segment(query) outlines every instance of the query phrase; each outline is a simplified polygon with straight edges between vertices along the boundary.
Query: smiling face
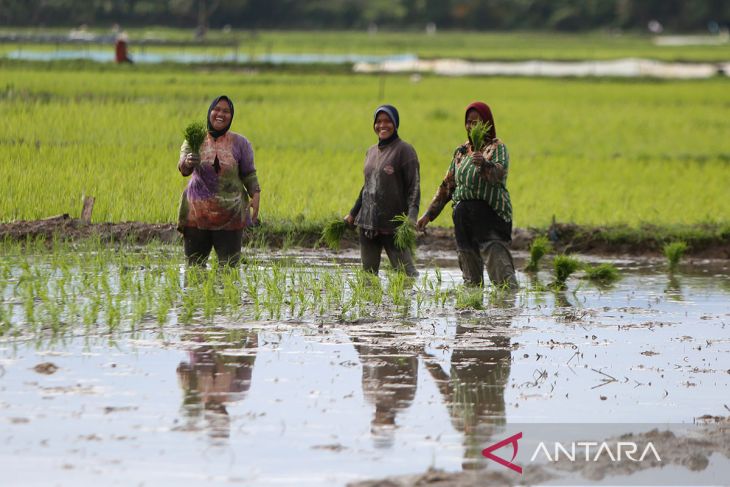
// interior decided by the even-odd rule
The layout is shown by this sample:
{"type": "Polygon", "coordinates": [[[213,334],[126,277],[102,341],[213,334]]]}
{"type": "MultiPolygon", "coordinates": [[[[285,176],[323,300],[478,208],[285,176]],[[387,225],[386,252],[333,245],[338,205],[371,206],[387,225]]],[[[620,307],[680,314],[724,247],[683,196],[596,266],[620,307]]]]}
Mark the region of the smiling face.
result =
{"type": "Polygon", "coordinates": [[[218,131],[226,129],[230,124],[232,117],[231,109],[229,103],[224,99],[220,99],[210,113],[210,121],[212,128],[218,131]]]}
{"type": "Polygon", "coordinates": [[[380,140],[386,140],[394,134],[395,130],[395,126],[393,122],[390,118],[386,113],[381,111],[377,115],[374,124],[374,130],[380,140]]]}

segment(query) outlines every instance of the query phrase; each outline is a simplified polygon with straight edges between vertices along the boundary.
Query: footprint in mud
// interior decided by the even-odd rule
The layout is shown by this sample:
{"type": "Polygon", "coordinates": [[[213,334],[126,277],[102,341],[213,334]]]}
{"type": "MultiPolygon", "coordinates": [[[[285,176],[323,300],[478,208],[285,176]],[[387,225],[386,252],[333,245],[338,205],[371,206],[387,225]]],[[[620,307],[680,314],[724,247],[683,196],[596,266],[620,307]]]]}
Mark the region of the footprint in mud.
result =
{"type": "Polygon", "coordinates": [[[36,372],[40,374],[50,375],[56,372],[60,368],[51,362],[45,362],[43,363],[39,363],[32,369],[36,372]]]}

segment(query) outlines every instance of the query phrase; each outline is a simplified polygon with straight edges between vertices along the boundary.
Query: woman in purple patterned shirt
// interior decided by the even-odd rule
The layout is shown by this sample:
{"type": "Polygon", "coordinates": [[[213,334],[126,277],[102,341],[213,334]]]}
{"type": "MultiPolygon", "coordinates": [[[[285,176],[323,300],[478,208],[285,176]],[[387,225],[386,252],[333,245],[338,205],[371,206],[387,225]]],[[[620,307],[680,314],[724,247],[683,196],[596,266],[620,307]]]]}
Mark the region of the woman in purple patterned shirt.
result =
{"type": "Polygon", "coordinates": [[[248,140],[242,135],[229,131],[234,113],[233,102],[226,96],[218,96],[209,106],[207,119],[208,133],[199,154],[193,154],[186,140],[181,147],[178,168],[183,177],[190,176],[190,180],[181,197],[178,224],[178,230],[183,234],[185,255],[190,265],[204,265],[213,247],[221,264],[235,266],[239,261],[244,227],[257,223],[260,198],[260,187],[257,179],[252,146],[248,140]]]}

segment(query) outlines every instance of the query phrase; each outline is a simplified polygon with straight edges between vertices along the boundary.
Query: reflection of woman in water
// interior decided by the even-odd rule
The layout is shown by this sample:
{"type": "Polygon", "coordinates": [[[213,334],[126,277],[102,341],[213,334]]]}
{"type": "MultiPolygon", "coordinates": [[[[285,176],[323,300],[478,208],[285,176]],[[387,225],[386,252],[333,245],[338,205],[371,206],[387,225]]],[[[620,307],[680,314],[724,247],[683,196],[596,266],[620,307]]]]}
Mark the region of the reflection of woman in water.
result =
{"type": "MultiPolygon", "coordinates": [[[[381,344],[369,344],[358,338],[354,338],[355,346],[362,363],[362,383],[364,398],[376,407],[371,424],[371,432],[375,440],[376,447],[389,447],[393,444],[397,413],[408,408],[411,404],[415,396],[417,386],[418,366],[418,358],[416,354],[405,352],[393,345],[381,344]]],[[[387,340],[388,336],[380,337],[380,341],[387,340]]]]}
{"type": "MultiPolygon", "coordinates": [[[[236,356],[226,355],[214,347],[204,344],[190,351],[190,362],[180,362],[177,371],[180,385],[184,393],[183,406],[185,414],[191,422],[197,420],[203,414],[207,421],[211,438],[227,438],[229,434],[229,421],[226,404],[243,398],[250,387],[253,368],[255,360],[255,352],[242,356],[240,353],[242,349],[257,347],[257,334],[253,333],[238,338],[235,342],[226,344],[226,350],[236,350],[236,356]]],[[[219,341],[221,337],[204,332],[187,338],[197,341],[219,341]]]]}
{"type": "MultiPolygon", "coordinates": [[[[456,340],[452,350],[450,371],[448,375],[432,357],[426,357],[426,367],[434,379],[448,408],[454,428],[464,434],[464,450],[463,469],[479,468],[485,462],[481,452],[485,445],[494,435],[496,428],[506,424],[504,391],[509,378],[511,357],[509,335],[493,335],[485,337],[478,328],[467,327],[457,323],[456,340]],[[485,338],[491,343],[485,344],[485,338]],[[469,343],[479,339],[478,343],[469,343]]],[[[500,325],[507,329],[511,320],[511,316],[497,316],[488,325],[500,325]]]]}

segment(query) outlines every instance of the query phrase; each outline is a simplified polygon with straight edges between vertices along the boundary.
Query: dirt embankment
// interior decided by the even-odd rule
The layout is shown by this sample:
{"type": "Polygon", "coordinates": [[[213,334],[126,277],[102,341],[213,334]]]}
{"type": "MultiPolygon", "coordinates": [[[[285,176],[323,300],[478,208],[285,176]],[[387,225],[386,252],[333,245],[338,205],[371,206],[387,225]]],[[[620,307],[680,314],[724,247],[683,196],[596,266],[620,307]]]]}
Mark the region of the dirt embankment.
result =
{"type": "MultiPolygon", "coordinates": [[[[687,254],[702,258],[730,259],[730,232],[721,228],[698,226],[675,229],[647,226],[636,229],[625,227],[590,227],[558,223],[546,229],[514,229],[512,246],[513,250],[528,250],[533,239],[540,235],[548,236],[557,252],[608,255],[660,255],[664,244],[674,240],[683,240],[689,244],[687,254]]],[[[63,215],[41,220],[0,223],[0,239],[19,241],[35,239],[75,241],[90,238],[98,238],[103,241],[138,244],[145,244],[153,242],[173,243],[180,240],[181,236],[173,224],[152,224],[140,222],[108,223],[86,223],[81,220],[63,215]]],[[[282,229],[275,226],[263,225],[246,233],[246,240],[255,239],[274,248],[285,246],[314,247],[319,244],[319,229],[282,229]]],[[[427,250],[455,250],[455,245],[452,228],[432,227],[418,237],[418,247],[427,250]]],[[[356,232],[348,232],[343,242],[344,248],[357,246],[356,232]]]]}

